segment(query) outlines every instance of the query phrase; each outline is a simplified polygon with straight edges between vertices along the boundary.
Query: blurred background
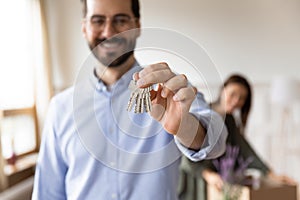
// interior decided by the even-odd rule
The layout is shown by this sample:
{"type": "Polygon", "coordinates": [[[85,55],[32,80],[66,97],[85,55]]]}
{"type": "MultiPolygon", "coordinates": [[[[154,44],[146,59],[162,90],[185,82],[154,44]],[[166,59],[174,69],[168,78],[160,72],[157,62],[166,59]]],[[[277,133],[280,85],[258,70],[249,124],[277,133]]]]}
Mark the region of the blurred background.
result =
{"type": "MultiPolygon", "coordinates": [[[[141,8],[141,19],[142,27],[153,27],[173,30],[189,38],[203,48],[214,65],[213,72],[201,78],[191,71],[189,65],[181,64],[171,57],[165,58],[178,73],[187,73],[188,77],[197,88],[204,93],[207,101],[213,101],[218,94],[220,85],[231,73],[239,73],[245,76],[252,84],[254,93],[253,104],[246,130],[246,136],[263,160],[271,166],[276,173],[285,174],[300,182],[300,112],[300,0],[226,0],[188,0],[184,1],[176,0],[140,0],[141,8]]],[[[1,135],[0,162],[0,189],[5,190],[1,196],[9,195],[13,193],[30,191],[43,123],[49,101],[52,96],[73,84],[82,64],[89,55],[89,50],[81,32],[81,6],[79,0],[16,0],[1,2],[0,13],[1,28],[0,47],[0,131],[1,135]]],[[[149,58],[145,64],[149,64],[159,58],[149,58]]],[[[137,57],[142,62],[143,54],[137,52],[137,57]]]]}

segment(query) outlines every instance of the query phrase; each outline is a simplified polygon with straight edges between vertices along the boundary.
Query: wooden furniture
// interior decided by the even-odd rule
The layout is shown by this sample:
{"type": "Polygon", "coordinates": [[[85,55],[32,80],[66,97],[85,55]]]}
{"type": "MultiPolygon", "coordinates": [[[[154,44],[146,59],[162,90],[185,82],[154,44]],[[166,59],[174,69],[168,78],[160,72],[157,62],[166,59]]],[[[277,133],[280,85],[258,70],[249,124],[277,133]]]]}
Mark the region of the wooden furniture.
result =
{"type": "MultiPolygon", "coordinates": [[[[234,186],[232,187],[236,187],[237,191],[240,191],[241,193],[238,200],[286,200],[297,200],[297,185],[286,185],[268,180],[269,179],[263,179],[262,183],[260,188],[255,190],[250,188],[251,187],[243,186],[234,186]]],[[[208,185],[207,186],[207,200],[224,200],[223,197],[223,193],[215,188],[214,186],[208,185]]]]}

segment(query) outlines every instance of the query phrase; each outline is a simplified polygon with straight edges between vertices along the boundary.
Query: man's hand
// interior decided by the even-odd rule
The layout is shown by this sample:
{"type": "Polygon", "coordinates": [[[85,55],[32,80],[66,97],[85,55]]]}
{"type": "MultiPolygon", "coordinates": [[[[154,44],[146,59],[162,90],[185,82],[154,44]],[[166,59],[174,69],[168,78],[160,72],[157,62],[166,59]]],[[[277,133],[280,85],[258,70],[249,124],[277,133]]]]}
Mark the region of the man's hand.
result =
{"type": "Polygon", "coordinates": [[[189,110],[192,103],[195,98],[196,94],[196,90],[192,87],[188,87],[188,83],[187,79],[185,75],[177,75],[172,72],[166,63],[160,63],[158,64],[154,64],[146,67],[141,71],[135,75],[134,79],[135,78],[139,87],[145,87],[154,84],[158,84],[158,88],[157,91],[152,90],[151,93],[152,107],[151,116],[162,124],[165,130],[169,133],[175,135],[177,134],[183,116],[189,114],[189,110]]]}
{"type": "Polygon", "coordinates": [[[169,133],[177,136],[181,142],[181,143],[190,148],[195,149],[200,149],[202,143],[204,138],[204,132],[203,128],[197,119],[189,113],[191,105],[196,96],[197,91],[195,87],[188,86],[188,81],[185,75],[178,75],[174,74],[166,63],[158,63],[146,67],[138,73],[134,74],[134,78],[137,82],[138,87],[146,87],[153,84],[158,84],[158,88],[157,91],[152,90],[151,93],[152,107],[151,116],[162,124],[163,128],[169,133]]]}

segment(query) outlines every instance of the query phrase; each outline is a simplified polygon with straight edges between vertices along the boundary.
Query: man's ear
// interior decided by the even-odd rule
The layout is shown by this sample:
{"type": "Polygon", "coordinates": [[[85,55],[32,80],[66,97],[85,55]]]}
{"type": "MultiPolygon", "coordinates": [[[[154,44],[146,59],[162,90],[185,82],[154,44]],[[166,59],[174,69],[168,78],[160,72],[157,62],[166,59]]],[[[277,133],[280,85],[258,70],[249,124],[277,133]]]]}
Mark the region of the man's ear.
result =
{"type": "Polygon", "coordinates": [[[141,34],[141,24],[140,19],[137,19],[136,24],[137,24],[138,32],[137,31],[137,36],[138,38],[141,34]]]}
{"type": "Polygon", "coordinates": [[[81,24],[81,30],[84,38],[86,38],[86,20],[84,19],[82,19],[81,24]]]}

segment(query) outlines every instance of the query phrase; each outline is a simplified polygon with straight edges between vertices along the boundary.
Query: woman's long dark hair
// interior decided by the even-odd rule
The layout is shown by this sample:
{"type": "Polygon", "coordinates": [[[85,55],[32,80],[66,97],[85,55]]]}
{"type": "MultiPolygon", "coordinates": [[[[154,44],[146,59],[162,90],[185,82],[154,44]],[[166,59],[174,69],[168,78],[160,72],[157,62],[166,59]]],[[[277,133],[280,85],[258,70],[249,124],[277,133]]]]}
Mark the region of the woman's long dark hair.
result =
{"type": "MultiPolygon", "coordinates": [[[[243,127],[245,127],[247,122],[248,116],[251,108],[252,100],[252,94],[251,87],[249,83],[246,78],[241,75],[237,74],[234,74],[232,75],[226,79],[221,89],[221,91],[228,85],[232,83],[236,83],[242,85],[246,88],[248,94],[244,104],[241,109],[241,119],[243,127]]],[[[221,95],[219,95],[217,102],[220,102],[220,99],[221,95]]]]}

